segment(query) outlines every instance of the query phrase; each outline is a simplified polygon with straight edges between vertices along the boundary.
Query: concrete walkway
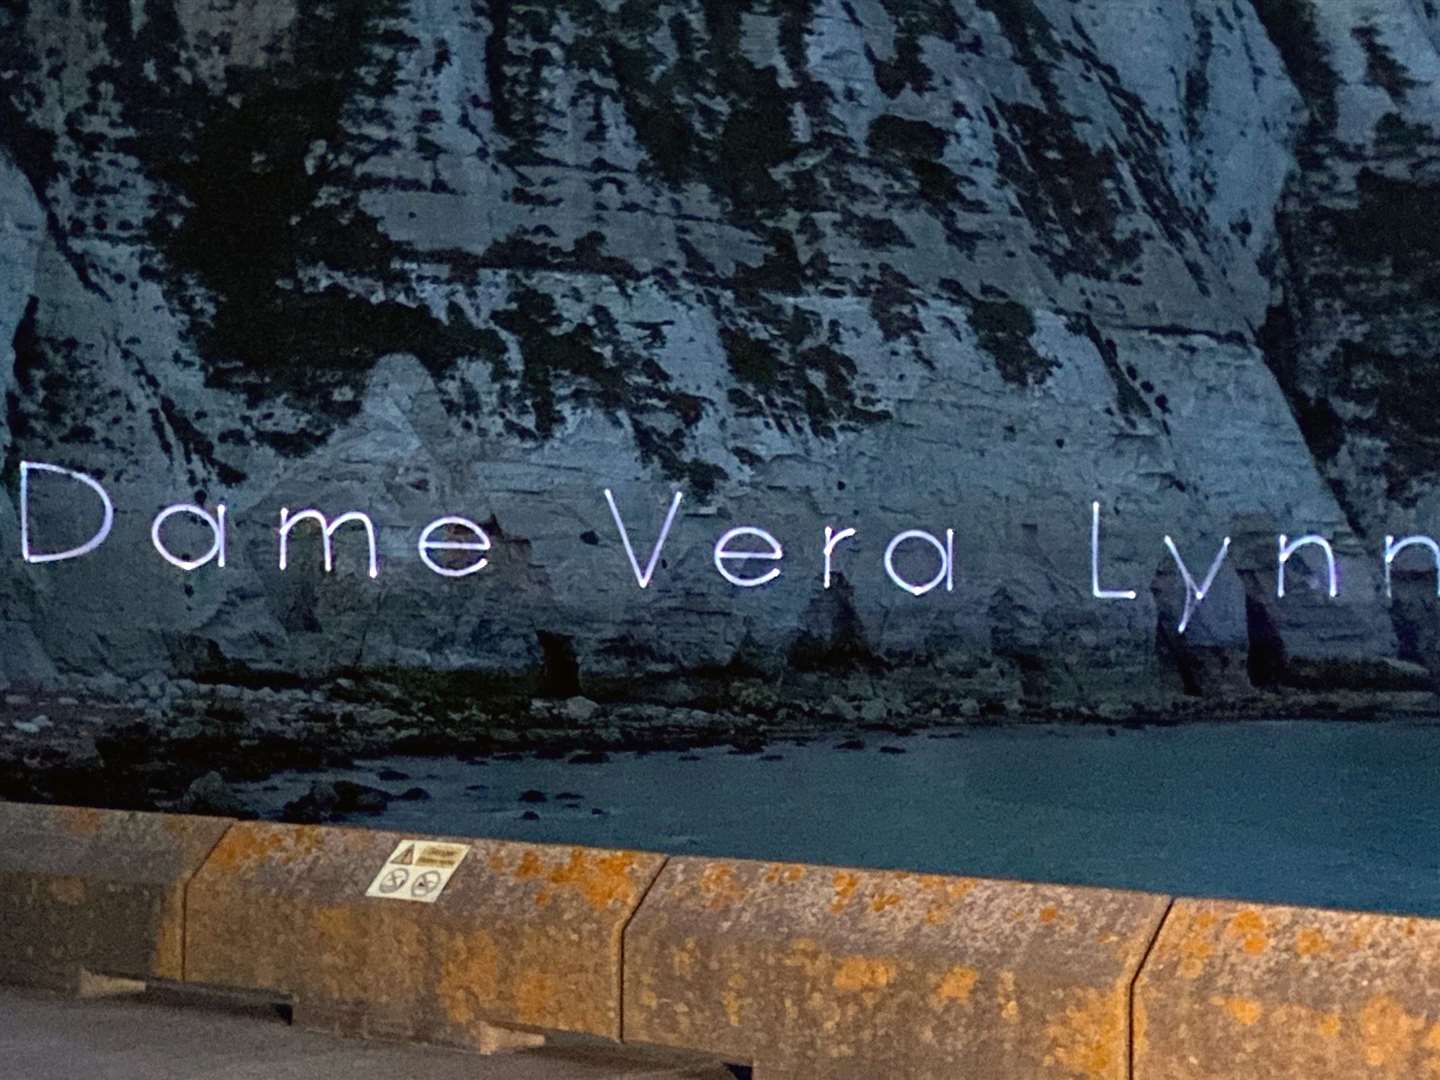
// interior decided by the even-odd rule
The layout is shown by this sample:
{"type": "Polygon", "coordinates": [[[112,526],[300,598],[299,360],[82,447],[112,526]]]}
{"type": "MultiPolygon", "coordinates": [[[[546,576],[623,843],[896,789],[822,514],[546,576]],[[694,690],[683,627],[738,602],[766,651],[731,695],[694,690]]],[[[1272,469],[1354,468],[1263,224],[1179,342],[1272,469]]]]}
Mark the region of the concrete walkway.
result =
{"type": "Polygon", "coordinates": [[[18,1080],[428,1080],[734,1080],[725,1067],[604,1047],[554,1047],[486,1057],[443,1049],[344,1040],[291,1027],[269,1008],[218,1008],[147,995],[85,1000],[62,998],[4,987],[0,992],[0,1075],[18,1080]]]}

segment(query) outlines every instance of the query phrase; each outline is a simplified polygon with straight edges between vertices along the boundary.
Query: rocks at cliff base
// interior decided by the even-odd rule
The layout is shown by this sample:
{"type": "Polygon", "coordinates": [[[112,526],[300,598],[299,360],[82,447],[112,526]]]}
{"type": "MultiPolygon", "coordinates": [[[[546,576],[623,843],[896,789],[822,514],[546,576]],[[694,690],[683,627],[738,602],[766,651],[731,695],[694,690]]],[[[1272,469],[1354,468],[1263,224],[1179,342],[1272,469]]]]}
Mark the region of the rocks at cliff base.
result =
{"type": "Polygon", "coordinates": [[[375,814],[383,812],[393,797],[386,791],[347,780],[316,780],[305,795],[285,805],[280,818],[288,822],[310,824],[338,820],[350,815],[361,814],[375,814]]]}
{"type": "Polygon", "coordinates": [[[240,794],[216,771],[210,771],[192,782],[179,801],[177,808],[183,812],[242,818],[255,816],[254,811],[240,794]]]}

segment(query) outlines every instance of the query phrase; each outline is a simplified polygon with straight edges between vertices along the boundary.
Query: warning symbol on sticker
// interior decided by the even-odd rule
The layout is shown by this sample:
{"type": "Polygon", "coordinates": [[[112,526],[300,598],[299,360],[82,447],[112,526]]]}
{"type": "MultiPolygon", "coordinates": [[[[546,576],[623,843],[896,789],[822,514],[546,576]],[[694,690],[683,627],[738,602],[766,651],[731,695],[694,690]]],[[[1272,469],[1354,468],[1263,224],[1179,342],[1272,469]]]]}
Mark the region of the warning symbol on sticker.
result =
{"type": "Polygon", "coordinates": [[[439,898],[470,849],[468,845],[409,839],[400,842],[377,873],[366,892],[366,897],[433,903],[439,898]]]}
{"type": "Polygon", "coordinates": [[[401,869],[387,871],[380,881],[378,887],[379,891],[384,894],[391,894],[399,890],[409,880],[409,872],[401,869]]]}

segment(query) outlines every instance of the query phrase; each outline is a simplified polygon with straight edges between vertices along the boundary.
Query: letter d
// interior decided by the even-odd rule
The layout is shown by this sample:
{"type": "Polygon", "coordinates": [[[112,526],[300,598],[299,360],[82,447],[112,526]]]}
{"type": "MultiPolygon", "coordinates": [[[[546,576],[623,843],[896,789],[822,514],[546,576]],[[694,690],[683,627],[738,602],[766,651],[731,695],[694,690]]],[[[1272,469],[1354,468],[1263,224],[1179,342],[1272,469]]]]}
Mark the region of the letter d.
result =
{"type": "Polygon", "coordinates": [[[114,508],[109,496],[99,482],[87,475],[50,464],[26,461],[22,461],[20,467],[20,513],[22,558],[28,563],[40,563],[58,561],[84,556],[99,547],[109,535],[114,522],[114,508]],[[64,551],[48,553],[32,553],[30,546],[29,511],[29,474],[31,470],[54,473],[79,481],[98,494],[103,504],[103,520],[99,529],[91,539],[82,545],[64,551]]]}

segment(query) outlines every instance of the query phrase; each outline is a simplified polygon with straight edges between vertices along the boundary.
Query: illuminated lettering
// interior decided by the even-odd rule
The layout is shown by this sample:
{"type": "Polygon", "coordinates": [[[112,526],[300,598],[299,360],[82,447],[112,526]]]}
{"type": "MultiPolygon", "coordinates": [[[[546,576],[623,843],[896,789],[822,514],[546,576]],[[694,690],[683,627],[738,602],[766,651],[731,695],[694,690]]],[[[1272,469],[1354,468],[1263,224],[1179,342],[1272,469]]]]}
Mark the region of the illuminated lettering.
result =
{"type": "MultiPolygon", "coordinates": [[[[95,477],[57,465],[25,460],[19,467],[20,552],[24,563],[36,564],[76,559],[96,551],[110,537],[117,512],[110,493],[95,477]],[[98,496],[101,512],[99,525],[86,541],[64,550],[37,550],[35,514],[57,505],[86,508],[85,496],[72,491],[68,500],[48,496],[33,506],[34,486],[44,474],[74,482],[98,496]]],[[[162,508],[150,521],[149,542],[165,562],[187,574],[210,565],[225,569],[228,556],[228,530],[232,523],[226,504],[205,507],[196,502],[178,502],[162,508]],[[191,517],[211,534],[206,550],[195,551],[204,540],[192,524],[180,527],[189,544],[179,544],[172,518],[191,517]]],[[[955,528],[938,532],[912,528],[896,533],[884,548],[883,571],[893,584],[913,596],[955,591],[955,528]],[[927,547],[934,551],[939,563],[929,579],[920,579],[930,565],[927,547]]],[[[429,521],[418,534],[414,549],[425,569],[445,579],[465,578],[489,567],[495,543],[485,527],[467,517],[449,514],[429,521]]],[[[785,548],[773,533],[757,525],[743,525],[724,532],[714,543],[711,563],[725,582],[737,588],[756,589],[777,581],[784,573],[785,548]]],[[[303,522],[319,526],[325,574],[335,573],[335,537],[344,525],[363,528],[367,547],[366,571],[371,579],[379,577],[378,532],[369,514],[356,510],[332,518],[314,507],[294,512],[285,506],[279,509],[278,564],[282,573],[289,568],[291,532],[303,522]]],[[[673,489],[651,548],[642,562],[611,488],[602,491],[635,581],[642,591],[653,584],[684,499],[683,491],[673,489]]],[[[1176,632],[1186,634],[1203,603],[1210,597],[1233,541],[1224,536],[1202,580],[1195,579],[1172,536],[1160,535],[1186,590],[1176,632]]],[[[1278,534],[1276,596],[1286,598],[1288,562],[1306,547],[1317,547],[1325,558],[1325,577],[1308,583],[1337,599],[1340,590],[1339,567],[1331,542],[1316,533],[1292,538],[1278,534]]],[[[1385,597],[1393,599],[1394,565],[1408,548],[1424,548],[1434,566],[1436,595],[1440,597],[1440,539],[1424,535],[1386,535],[1383,553],[1385,597]]],[[[1101,574],[1101,501],[1091,501],[1090,590],[1094,600],[1137,600],[1137,590],[1105,587],[1101,574]]],[[[842,573],[836,566],[844,542],[858,539],[858,528],[823,525],[821,589],[831,590],[842,573]]],[[[587,529],[580,540],[597,545],[599,538],[587,529]]]]}
{"type": "Polygon", "coordinates": [[[1315,534],[1305,535],[1291,542],[1285,534],[1279,534],[1278,541],[1277,596],[1283,599],[1285,595],[1285,567],[1291,556],[1301,547],[1313,545],[1321,547],[1327,561],[1328,573],[1328,594],[1332,599],[1338,596],[1338,579],[1336,563],[1333,551],[1328,541],[1315,534]]]}
{"type": "Polygon", "coordinates": [[[307,520],[313,521],[320,525],[322,534],[324,569],[326,573],[333,572],[333,536],[342,525],[353,522],[361,524],[366,532],[368,544],[368,573],[372,579],[378,577],[378,562],[374,524],[366,513],[355,511],[345,513],[331,522],[319,510],[309,509],[291,515],[287,508],[281,508],[280,513],[279,552],[279,569],[283,571],[287,569],[289,533],[295,525],[307,520]]]}
{"type": "Polygon", "coordinates": [[[150,533],[152,543],[157,552],[169,563],[186,572],[193,571],[215,559],[219,568],[225,568],[226,536],[226,508],[223,504],[218,506],[214,516],[196,504],[176,504],[163,509],[153,520],[150,533]],[[201,557],[189,560],[178,557],[169,550],[162,539],[161,531],[165,522],[171,517],[182,513],[199,517],[211,529],[213,541],[210,549],[201,557]]]}
{"type": "Polygon", "coordinates": [[[773,535],[760,528],[744,526],[729,530],[716,542],[713,555],[714,564],[718,572],[730,583],[739,587],[750,588],[763,586],[781,575],[780,567],[774,567],[758,577],[742,578],[730,571],[724,562],[729,561],[763,560],[778,561],[783,558],[783,548],[773,535]],[[756,537],[767,545],[769,550],[761,551],[748,550],[732,551],[728,546],[739,537],[756,537]]]}
{"type": "Polygon", "coordinates": [[[20,465],[20,522],[22,559],[28,563],[47,563],[82,557],[98,548],[108,537],[114,523],[114,508],[108,494],[98,481],[85,474],[46,463],[22,461],[20,465]],[[87,486],[100,497],[103,507],[103,520],[97,532],[85,543],[60,552],[32,553],[29,506],[29,474],[33,471],[51,473],[78,481],[87,486]]]}
{"type": "Polygon", "coordinates": [[[662,550],[682,500],[682,492],[676,491],[657,540],[644,571],[642,572],[625,526],[611,490],[606,488],[604,494],[621,537],[623,545],[638,584],[641,589],[647,588],[658,564],[662,550]]]}
{"type": "Polygon", "coordinates": [[[884,556],[884,565],[887,574],[895,584],[915,596],[921,596],[944,583],[947,591],[953,591],[953,529],[947,529],[944,544],[932,534],[922,530],[909,530],[896,535],[887,546],[884,556]],[[907,581],[898,574],[893,563],[894,554],[900,545],[911,540],[921,540],[930,544],[937,550],[940,558],[940,566],[934,578],[924,584],[916,585],[907,581]]]}
{"type": "Polygon", "coordinates": [[[1203,601],[1226,557],[1231,542],[1229,537],[1225,537],[1216,556],[1211,565],[1203,583],[1197,587],[1171,536],[1166,535],[1163,540],[1178,567],[1186,588],[1184,611],[1178,627],[1178,633],[1184,634],[1194,612],[1203,601]]]}
{"type": "Polygon", "coordinates": [[[835,533],[831,526],[826,526],[825,531],[823,588],[830,589],[832,582],[832,555],[836,546],[841,542],[856,535],[856,528],[847,528],[835,533]]]}
{"type": "Polygon", "coordinates": [[[1100,582],[1100,556],[1099,552],[1100,530],[1100,502],[1095,500],[1092,504],[1091,554],[1091,573],[1092,595],[1098,599],[1121,600],[1135,600],[1137,596],[1136,590],[1112,590],[1102,589],[1100,582]]]}
{"type": "Polygon", "coordinates": [[[431,522],[420,535],[417,548],[420,559],[431,571],[443,577],[456,578],[464,577],[484,569],[489,559],[483,555],[471,565],[454,569],[444,567],[432,559],[430,551],[459,551],[477,553],[488,552],[491,548],[491,541],[484,529],[469,519],[455,516],[446,516],[431,522]],[[443,528],[457,528],[469,530],[477,539],[470,541],[446,540],[431,540],[432,534],[443,528]]]}
{"type": "Polygon", "coordinates": [[[1436,562],[1437,576],[1437,595],[1440,595],[1440,544],[1428,536],[1409,536],[1397,541],[1395,537],[1387,534],[1385,538],[1384,565],[1386,597],[1392,599],[1392,563],[1402,550],[1411,546],[1422,546],[1429,549],[1436,562]]]}

